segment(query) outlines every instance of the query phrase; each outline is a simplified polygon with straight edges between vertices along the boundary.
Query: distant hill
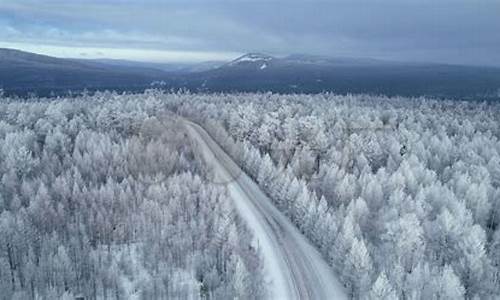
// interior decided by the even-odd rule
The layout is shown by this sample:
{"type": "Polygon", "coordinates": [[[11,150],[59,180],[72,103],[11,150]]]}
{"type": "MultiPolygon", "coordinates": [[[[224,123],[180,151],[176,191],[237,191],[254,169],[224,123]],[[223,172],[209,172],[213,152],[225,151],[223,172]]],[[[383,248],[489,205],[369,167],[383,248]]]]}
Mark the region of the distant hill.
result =
{"type": "Polygon", "coordinates": [[[210,91],[262,91],[314,93],[324,91],[330,91],[340,93],[364,93],[415,96],[424,95],[439,97],[459,98],[498,97],[500,86],[500,68],[449,65],[441,64],[393,62],[370,59],[342,58],[330,58],[317,56],[295,55],[279,58],[257,53],[251,53],[241,57],[218,68],[186,77],[184,83],[193,88],[210,91]]]}
{"type": "Polygon", "coordinates": [[[21,94],[32,91],[42,95],[52,92],[88,89],[140,90],[153,86],[169,89],[188,89],[193,91],[214,92],[244,92],[267,91],[283,93],[316,93],[325,91],[339,93],[362,93],[413,96],[428,95],[426,96],[467,99],[500,99],[500,68],[449,65],[441,64],[395,62],[361,58],[335,58],[297,54],[284,57],[276,57],[259,53],[249,53],[229,62],[209,62],[198,64],[164,64],[135,62],[119,60],[101,60],[63,59],[8,49],[0,49],[0,87],[10,93],[21,94]]]}
{"type": "Polygon", "coordinates": [[[98,63],[96,64],[118,67],[135,68],[152,69],[159,70],[164,72],[173,73],[183,73],[200,72],[209,70],[214,69],[226,63],[222,61],[210,61],[198,63],[167,63],[145,62],[131,61],[127,60],[111,59],[75,59],[75,61],[86,63],[98,63]]]}
{"type": "Polygon", "coordinates": [[[0,49],[0,87],[8,91],[20,92],[25,91],[32,91],[36,92],[53,90],[53,91],[89,89],[110,88],[135,88],[147,86],[154,80],[166,80],[169,74],[159,69],[135,66],[118,66],[99,62],[57,58],[10,49],[0,49]]]}

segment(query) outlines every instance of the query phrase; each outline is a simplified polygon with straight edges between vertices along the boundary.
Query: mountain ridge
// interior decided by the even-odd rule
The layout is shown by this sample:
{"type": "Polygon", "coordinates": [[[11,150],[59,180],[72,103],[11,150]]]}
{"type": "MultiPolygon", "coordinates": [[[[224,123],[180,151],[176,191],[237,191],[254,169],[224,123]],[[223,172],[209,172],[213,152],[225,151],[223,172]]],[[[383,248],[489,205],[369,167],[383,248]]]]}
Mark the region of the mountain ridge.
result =
{"type": "Polygon", "coordinates": [[[215,62],[190,65],[187,69],[177,65],[175,71],[166,71],[154,63],[145,63],[114,60],[90,60],[58,58],[10,49],[0,49],[0,88],[15,94],[34,92],[47,95],[50,91],[62,92],[70,90],[75,91],[86,89],[95,90],[109,89],[123,91],[143,90],[161,83],[160,87],[169,90],[185,89],[195,92],[253,92],[306,93],[332,92],[341,94],[352,93],[359,93],[413,96],[431,96],[435,97],[472,99],[483,98],[500,98],[500,68],[478,67],[425,63],[388,62],[374,59],[356,58],[332,58],[300,54],[278,57],[256,52],[248,53],[228,62],[215,62]]]}

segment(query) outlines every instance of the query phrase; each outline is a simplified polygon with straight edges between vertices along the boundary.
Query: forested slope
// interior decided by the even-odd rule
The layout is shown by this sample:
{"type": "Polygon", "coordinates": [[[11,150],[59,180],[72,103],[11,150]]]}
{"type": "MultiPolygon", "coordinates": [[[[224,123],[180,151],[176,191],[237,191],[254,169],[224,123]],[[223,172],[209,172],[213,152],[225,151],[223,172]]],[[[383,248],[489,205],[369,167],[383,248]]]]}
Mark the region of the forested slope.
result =
{"type": "Polygon", "coordinates": [[[251,246],[252,235],[234,212],[223,186],[214,184],[210,172],[195,158],[189,141],[172,113],[187,116],[201,124],[262,187],[274,202],[315,245],[334,268],[353,297],[375,299],[495,299],[499,296],[500,252],[500,124],[500,104],[361,95],[191,94],[166,94],[149,90],[146,94],[128,95],[105,93],[68,99],[32,99],[25,101],[3,98],[0,107],[0,287],[4,299],[73,297],[80,294],[90,298],[175,298],[191,295],[224,298],[265,297],[258,251],[251,246]]]}
{"type": "Polygon", "coordinates": [[[354,298],[385,299],[490,299],[499,297],[500,247],[500,141],[500,105],[493,103],[443,101],[420,98],[322,95],[229,94],[225,95],[163,95],[174,111],[198,120],[257,181],[275,202],[316,245],[335,268],[354,298]]]}
{"type": "Polygon", "coordinates": [[[83,96],[72,99],[30,99],[26,101],[2,98],[0,104],[0,299],[74,299],[78,294],[88,299],[159,299],[210,297],[214,298],[261,297],[265,294],[258,251],[251,246],[252,235],[236,214],[224,188],[207,181],[205,167],[195,158],[190,144],[176,118],[165,111],[165,102],[154,94],[120,95],[113,93],[98,93],[93,96],[83,96]]]}

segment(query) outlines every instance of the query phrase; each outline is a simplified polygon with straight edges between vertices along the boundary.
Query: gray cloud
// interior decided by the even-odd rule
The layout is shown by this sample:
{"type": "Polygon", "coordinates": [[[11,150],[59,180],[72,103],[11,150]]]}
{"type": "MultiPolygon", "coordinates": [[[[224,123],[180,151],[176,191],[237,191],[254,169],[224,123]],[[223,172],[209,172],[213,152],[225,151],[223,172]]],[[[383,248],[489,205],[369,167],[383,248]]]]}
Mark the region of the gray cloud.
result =
{"type": "Polygon", "coordinates": [[[0,25],[7,29],[0,32],[0,37],[3,41],[85,47],[128,48],[152,50],[229,53],[260,51],[278,55],[297,52],[338,56],[359,56],[412,61],[432,61],[452,63],[500,65],[500,1],[465,1],[431,0],[317,1],[199,1],[191,0],[179,1],[131,0],[127,1],[109,0],[105,1],[65,0],[19,0],[14,3],[0,3],[0,25]]]}

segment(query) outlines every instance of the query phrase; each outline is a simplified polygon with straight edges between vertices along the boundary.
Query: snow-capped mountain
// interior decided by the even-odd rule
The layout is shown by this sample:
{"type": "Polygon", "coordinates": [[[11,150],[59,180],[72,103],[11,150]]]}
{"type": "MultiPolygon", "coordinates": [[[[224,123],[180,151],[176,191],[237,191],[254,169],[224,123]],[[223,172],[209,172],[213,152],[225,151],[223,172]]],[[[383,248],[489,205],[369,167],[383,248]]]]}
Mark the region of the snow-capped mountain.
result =
{"type": "Polygon", "coordinates": [[[266,54],[256,53],[249,53],[239,57],[223,66],[224,67],[242,67],[246,68],[250,67],[250,68],[262,70],[267,68],[271,62],[275,61],[277,59],[266,54]]]}
{"type": "Polygon", "coordinates": [[[332,57],[298,54],[281,57],[276,57],[260,53],[248,53],[232,61],[212,70],[184,76],[181,81],[187,88],[205,91],[271,91],[283,93],[295,92],[314,93],[325,91],[331,91],[339,93],[368,93],[411,96],[430,95],[437,97],[463,98],[484,95],[496,94],[500,80],[500,69],[490,68],[485,72],[484,68],[468,66],[460,66],[426,63],[411,63],[386,61],[367,58],[332,57]]]}

